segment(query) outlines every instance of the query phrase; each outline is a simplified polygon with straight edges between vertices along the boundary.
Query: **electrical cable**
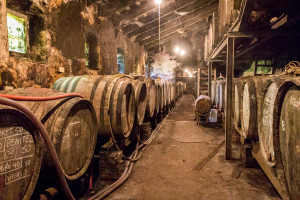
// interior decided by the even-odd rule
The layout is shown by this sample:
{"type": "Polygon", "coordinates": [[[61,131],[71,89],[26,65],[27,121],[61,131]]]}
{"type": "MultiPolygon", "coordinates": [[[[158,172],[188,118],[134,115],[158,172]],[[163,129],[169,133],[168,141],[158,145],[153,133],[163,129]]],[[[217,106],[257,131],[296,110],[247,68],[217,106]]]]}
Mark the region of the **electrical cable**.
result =
{"type": "Polygon", "coordinates": [[[25,114],[34,125],[37,129],[39,133],[40,133],[45,142],[47,148],[48,148],[50,155],[53,160],[54,165],[57,172],[58,178],[62,188],[68,200],[75,200],[69,188],[65,178],[64,173],[57,154],[54,147],[52,142],[45,128],[38,118],[37,118],[33,112],[23,105],[15,101],[8,98],[2,97],[0,97],[0,104],[6,105],[14,108],[20,111],[25,114]]]}

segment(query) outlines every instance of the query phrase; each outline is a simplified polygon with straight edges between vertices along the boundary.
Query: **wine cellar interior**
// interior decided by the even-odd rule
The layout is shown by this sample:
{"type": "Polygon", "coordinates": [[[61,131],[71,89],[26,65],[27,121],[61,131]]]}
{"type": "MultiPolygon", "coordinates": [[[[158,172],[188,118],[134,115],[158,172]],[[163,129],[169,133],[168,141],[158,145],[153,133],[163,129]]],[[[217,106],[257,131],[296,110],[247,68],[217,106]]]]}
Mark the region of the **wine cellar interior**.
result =
{"type": "Polygon", "coordinates": [[[0,200],[152,200],[224,200],[256,199],[263,200],[300,200],[300,3],[295,0],[0,0],[0,200]]]}

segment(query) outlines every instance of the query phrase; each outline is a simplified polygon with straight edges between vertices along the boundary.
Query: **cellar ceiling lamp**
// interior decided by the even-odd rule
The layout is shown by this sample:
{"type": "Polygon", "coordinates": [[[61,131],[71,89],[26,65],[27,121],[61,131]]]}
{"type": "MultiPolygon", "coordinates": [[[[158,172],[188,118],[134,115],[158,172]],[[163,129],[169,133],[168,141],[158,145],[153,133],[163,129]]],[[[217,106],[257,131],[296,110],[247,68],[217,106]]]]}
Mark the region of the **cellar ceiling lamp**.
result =
{"type": "Polygon", "coordinates": [[[185,72],[189,72],[189,70],[187,69],[185,69],[185,72]]]}
{"type": "Polygon", "coordinates": [[[174,51],[175,53],[179,53],[180,52],[180,48],[178,46],[176,47],[175,47],[174,51]]]}
{"type": "Polygon", "coordinates": [[[181,56],[184,56],[185,54],[185,50],[181,50],[180,53],[181,56]]]}
{"type": "Polygon", "coordinates": [[[162,1],[160,0],[155,0],[156,5],[157,4],[161,4],[162,1]]]}

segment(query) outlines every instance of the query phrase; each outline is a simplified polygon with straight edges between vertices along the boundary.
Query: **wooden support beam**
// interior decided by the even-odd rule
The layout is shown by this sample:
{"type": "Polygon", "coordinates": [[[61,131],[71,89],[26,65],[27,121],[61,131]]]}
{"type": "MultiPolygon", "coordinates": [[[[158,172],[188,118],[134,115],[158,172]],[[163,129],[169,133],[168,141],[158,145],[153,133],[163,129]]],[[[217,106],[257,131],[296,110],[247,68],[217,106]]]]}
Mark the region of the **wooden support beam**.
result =
{"type": "Polygon", "coordinates": [[[200,76],[201,78],[200,73],[200,67],[198,67],[197,72],[197,97],[200,96],[200,86],[201,88],[200,81],[200,76]]]}
{"type": "Polygon", "coordinates": [[[233,104],[232,103],[233,99],[232,97],[233,91],[233,87],[234,67],[234,42],[235,38],[229,37],[227,39],[227,52],[226,73],[226,91],[225,112],[225,140],[226,144],[225,155],[226,159],[228,160],[232,159],[232,108],[233,104]]]}
{"type": "Polygon", "coordinates": [[[212,97],[212,62],[208,62],[208,96],[212,97]]]}
{"type": "MultiPolygon", "coordinates": [[[[178,12],[188,12],[188,15],[198,11],[203,12],[200,10],[206,9],[211,7],[216,8],[217,8],[218,4],[218,0],[209,0],[201,1],[195,0],[193,1],[188,3],[182,6],[177,9],[178,12]]],[[[137,27],[133,29],[132,27],[123,27],[123,32],[124,34],[128,34],[129,37],[142,33],[145,31],[158,27],[158,17],[152,16],[146,16],[146,19],[138,19],[141,21],[146,21],[146,22],[143,26],[137,27]]],[[[161,10],[162,15],[161,16],[161,25],[164,25],[166,21],[167,22],[171,22],[175,20],[177,20],[178,15],[175,9],[166,8],[166,9],[170,9],[170,12],[165,11],[161,10]]],[[[128,19],[133,19],[136,17],[131,17],[128,19]]],[[[154,16],[157,13],[153,13],[154,16]]],[[[189,16],[186,16],[183,18],[187,17],[189,16]]],[[[123,19],[120,20],[124,20],[124,17],[123,19]]]]}

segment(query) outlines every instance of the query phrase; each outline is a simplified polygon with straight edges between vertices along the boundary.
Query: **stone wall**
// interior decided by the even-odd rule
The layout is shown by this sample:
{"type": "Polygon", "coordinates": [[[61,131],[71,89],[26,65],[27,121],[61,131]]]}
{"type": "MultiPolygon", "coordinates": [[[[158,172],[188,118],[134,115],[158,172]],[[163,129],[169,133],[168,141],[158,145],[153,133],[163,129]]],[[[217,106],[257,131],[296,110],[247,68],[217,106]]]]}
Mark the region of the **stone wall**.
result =
{"type": "Polygon", "coordinates": [[[26,0],[22,1],[14,0],[1,0],[0,7],[0,80],[0,89],[4,86],[27,87],[36,85],[38,87],[51,87],[55,80],[64,76],[69,76],[89,74],[115,74],[118,72],[117,59],[117,47],[123,47],[125,54],[125,73],[135,73],[144,74],[145,58],[145,51],[141,46],[133,42],[121,32],[115,28],[110,20],[101,16],[101,12],[95,4],[90,4],[86,1],[64,0],[26,0]],[[28,20],[29,43],[27,54],[21,54],[8,51],[6,15],[7,8],[27,16],[28,20]],[[86,65],[85,44],[88,40],[91,44],[94,54],[87,67],[86,65]],[[93,62],[93,68],[90,62],[93,62]]]}

